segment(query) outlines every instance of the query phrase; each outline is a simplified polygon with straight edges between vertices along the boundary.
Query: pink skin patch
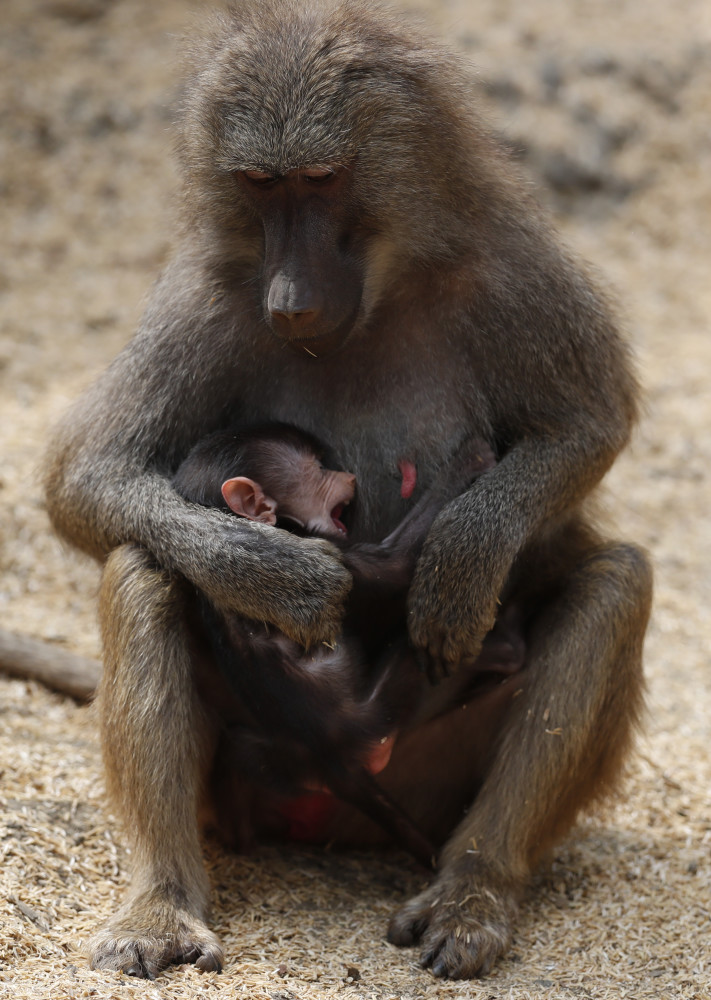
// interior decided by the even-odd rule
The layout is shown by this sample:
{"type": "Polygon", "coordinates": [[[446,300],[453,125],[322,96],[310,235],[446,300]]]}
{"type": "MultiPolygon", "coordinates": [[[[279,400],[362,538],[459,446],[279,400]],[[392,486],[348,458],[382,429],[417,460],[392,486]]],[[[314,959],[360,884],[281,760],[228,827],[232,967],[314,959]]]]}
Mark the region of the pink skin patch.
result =
{"type": "Polygon", "coordinates": [[[404,499],[409,499],[412,495],[415,489],[417,477],[417,472],[415,464],[405,459],[401,459],[398,463],[398,468],[402,475],[401,496],[404,499]]]}
{"type": "Polygon", "coordinates": [[[318,842],[322,840],[329,820],[336,808],[337,804],[333,795],[328,790],[304,795],[284,803],[281,807],[281,813],[288,822],[287,838],[293,840],[307,842],[318,842]]]}
{"type": "Polygon", "coordinates": [[[392,735],[385,738],[375,747],[371,750],[365,763],[365,767],[370,773],[375,775],[384,770],[390,760],[396,737],[392,735]]]}
{"type": "MultiPolygon", "coordinates": [[[[328,823],[336,808],[336,801],[332,793],[322,786],[314,786],[312,791],[282,804],[280,811],[288,823],[287,837],[291,840],[316,843],[323,841],[328,823]]],[[[370,750],[364,764],[365,768],[372,774],[376,774],[383,770],[389,762],[395,742],[395,736],[389,736],[370,750]]]]}

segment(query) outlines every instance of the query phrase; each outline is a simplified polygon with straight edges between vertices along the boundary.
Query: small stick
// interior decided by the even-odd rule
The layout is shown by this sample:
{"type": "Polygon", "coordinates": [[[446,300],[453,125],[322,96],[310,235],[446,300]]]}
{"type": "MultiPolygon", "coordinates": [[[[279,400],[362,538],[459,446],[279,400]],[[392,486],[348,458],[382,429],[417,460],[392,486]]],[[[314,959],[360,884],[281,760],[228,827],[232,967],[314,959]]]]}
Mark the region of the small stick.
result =
{"type": "Polygon", "coordinates": [[[79,701],[89,700],[94,693],[101,677],[101,662],[77,655],[45,642],[0,629],[0,671],[14,677],[35,680],[56,691],[66,694],[79,701]]]}

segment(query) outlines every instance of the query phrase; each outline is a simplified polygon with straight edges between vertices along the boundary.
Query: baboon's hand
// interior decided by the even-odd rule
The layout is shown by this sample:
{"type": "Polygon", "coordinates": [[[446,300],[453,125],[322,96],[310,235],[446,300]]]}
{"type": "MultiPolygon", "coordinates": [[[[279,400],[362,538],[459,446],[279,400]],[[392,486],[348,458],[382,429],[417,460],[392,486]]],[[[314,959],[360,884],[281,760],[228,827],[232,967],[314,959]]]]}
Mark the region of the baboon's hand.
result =
{"type": "Polygon", "coordinates": [[[483,639],[493,626],[496,618],[498,594],[504,582],[506,570],[495,557],[496,553],[486,549],[472,530],[465,527],[447,509],[438,518],[426,542],[417,565],[408,600],[410,638],[429,677],[434,682],[455,671],[461,663],[472,661],[479,653],[483,639]]]}
{"type": "Polygon", "coordinates": [[[299,538],[283,530],[245,522],[231,523],[220,525],[218,550],[213,549],[214,561],[211,566],[201,566],[186,574],[222,609],[238,613],[254,620],[269,622],[304,647],[335,642],[340,633],[345,601],[352,585],[352,577],[344,565],[337,547],[324,540],[299,538]]]}
{"type": "Polygon", "coordinates": [[[274,606],[269,620],[294,641],[307,648],[322,644],[334,645],[340,636],[346,600],[353,584],[352,576],[343,563],[339,551],[328,541],[293,539],[300,543],[302,549],[299,570],[294,576],[294,589],[289,593],[283,593],[283,586],[279,588],[284,598],[274,606]]]}

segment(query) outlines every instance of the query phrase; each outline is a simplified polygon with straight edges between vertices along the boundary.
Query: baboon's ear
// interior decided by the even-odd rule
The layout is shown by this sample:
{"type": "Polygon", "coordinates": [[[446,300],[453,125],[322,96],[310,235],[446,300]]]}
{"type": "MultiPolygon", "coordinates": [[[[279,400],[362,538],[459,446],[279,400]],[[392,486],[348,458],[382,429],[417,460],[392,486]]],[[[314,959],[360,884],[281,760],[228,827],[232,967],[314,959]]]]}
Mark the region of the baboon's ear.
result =
{"type": "Polygon", "coordinates": [[[221,490],[224,500],[233,512],[250,520],[272,525],[276,524],[276,502],[271,498],[265,495],[260,486],[252,480],[245,477],[236,477],[228,480],[222,484],[221,490]]]}

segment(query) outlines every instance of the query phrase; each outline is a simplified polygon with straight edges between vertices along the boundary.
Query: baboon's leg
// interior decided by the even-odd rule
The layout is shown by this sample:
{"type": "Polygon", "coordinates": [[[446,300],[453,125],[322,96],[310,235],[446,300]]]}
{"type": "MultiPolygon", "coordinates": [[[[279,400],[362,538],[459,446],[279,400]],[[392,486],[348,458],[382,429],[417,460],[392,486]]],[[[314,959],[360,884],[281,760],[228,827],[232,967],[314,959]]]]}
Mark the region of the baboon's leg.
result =
{"type": "Polygon", "coordinates": [[[129,974],[151,978],[170,962],[194,962],[204,970],[220,969],[222,954],[217,938],[207,929],[208,887],[201,854],[196,816],[201,773],[208,750],[203,711],[194,689],[181,584],[157,566],[151,556],[138,546],[126,545],[112,552],[104,571],[100,599],[100,615],[104,646],[104,672],[99,694],[103,755],[108,789],[133,845],[133,879],[125,903],[88,944],[94,968],[120,969],[129,974]]]}
{"type": "Polygon", "coordinates": [[[641,653],[651,600],[651,572],[645,554],[630,545],[616,545],[590,553],[572,573],[559,597],[543,611],[530,633],[524,691],[511,704],[491,767],[471,808],[442,852],[442,871],[430,887],[404,905],[391,921],[388,938],[400,946],[421,942],[423,964],[442,977],[462,978],[485,974],[509,944],[518,901],[535,860],[570,827],[579,809],[609,788],[618,775],[641,710],[643,687],[641,653]]]}

